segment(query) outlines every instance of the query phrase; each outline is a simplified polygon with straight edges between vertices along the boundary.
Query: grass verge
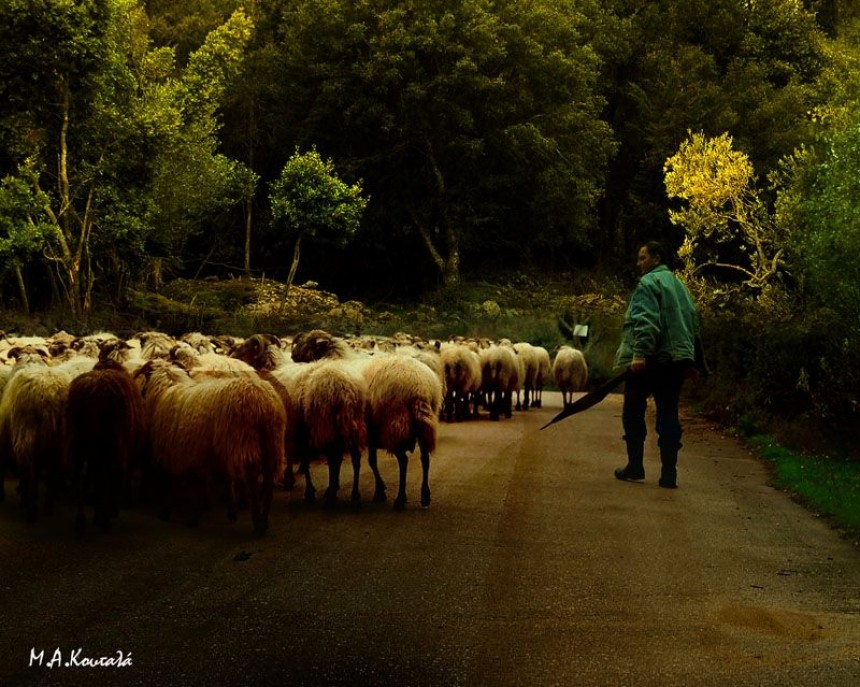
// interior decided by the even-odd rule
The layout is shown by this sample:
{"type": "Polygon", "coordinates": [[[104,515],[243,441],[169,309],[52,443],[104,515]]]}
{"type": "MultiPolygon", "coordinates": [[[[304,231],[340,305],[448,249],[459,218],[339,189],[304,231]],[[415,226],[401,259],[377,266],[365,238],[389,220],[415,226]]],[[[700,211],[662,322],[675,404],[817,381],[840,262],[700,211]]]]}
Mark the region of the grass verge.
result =
{"type": "Polygon", "coordinates": [[[761,458],[771,463],[774,471],[774,485],[791,493],[808,508],[819,513],[854,540],[860,542],[860,461],[829,456],[799,455],[777,444],[771,435],[755,435],[748,439],[761,458]]]}

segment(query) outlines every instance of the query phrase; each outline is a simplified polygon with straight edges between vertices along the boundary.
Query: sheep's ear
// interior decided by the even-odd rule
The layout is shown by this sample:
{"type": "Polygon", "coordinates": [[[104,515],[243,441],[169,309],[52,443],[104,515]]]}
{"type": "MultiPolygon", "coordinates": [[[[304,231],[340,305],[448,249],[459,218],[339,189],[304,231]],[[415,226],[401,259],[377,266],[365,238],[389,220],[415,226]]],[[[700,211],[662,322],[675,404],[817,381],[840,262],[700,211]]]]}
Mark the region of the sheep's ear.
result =
{"type": "Polygon", "coordinates": [[[52,357],[58,356],[64,353],[69,347],[68,345],[62,342],[55,342],[50,344],[48,349],[49,353],[52,357]]]}
{"type": "Polygon", "coordinates": [[[7,358],[17,359],[21,353],[22,350],[21,347],[16,346],[12,348],[7,352],[7,358]]]}

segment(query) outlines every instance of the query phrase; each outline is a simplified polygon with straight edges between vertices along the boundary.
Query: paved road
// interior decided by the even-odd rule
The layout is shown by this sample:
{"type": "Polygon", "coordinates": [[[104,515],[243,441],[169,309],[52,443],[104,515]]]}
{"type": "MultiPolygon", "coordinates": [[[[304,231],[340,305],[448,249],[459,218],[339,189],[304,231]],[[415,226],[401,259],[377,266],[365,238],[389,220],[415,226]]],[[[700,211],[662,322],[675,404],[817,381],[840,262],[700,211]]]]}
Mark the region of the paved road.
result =
{"type": "MultiPolygon", "coordinates": [[[[304,505],[298,496],[276,495],[270,535],[255,540],[247,513],[232,526],[220,509],[210,512],[196,530],[158,521],[150,511],[125,512],[114,533],[77,539],[71,533],[72,512],[63,510],[50,522],[26,527],[13,503],[0,504],[0,685],[332,685],[417,686],[674,685],[860,685],[860,550],[768,484],[766,468],[702,421],[688,420],[677,491],[658,489],[656,447],[650,444],[645,484],[620,483],[611,471],[623,463],[619,397],[612,396],[595,408],[539,433],[538,428],[560,408],[560,396],[548,393],[544,407],[498,423],[483,420],[443,427],[431,471],[433,502],[429,510],[418,507],[418,461],[410,473],[410,505],[404,513],[370,502],[356,515],[344,504],[334,512],[304,505]],[[61,666],[73,659],[121,656],[131,666],[93,668],[61,666]],[[42,667],[29,666],[42,650],[42,667]]],[[[384,455],[380,465],[392,489],[396,482],[396,461],[384,455]]],[[[364,496],[373,494],[369,472],[361,478],[364,496]]],[[[317,484],[326,484],[322,465],[317,484]]]]}

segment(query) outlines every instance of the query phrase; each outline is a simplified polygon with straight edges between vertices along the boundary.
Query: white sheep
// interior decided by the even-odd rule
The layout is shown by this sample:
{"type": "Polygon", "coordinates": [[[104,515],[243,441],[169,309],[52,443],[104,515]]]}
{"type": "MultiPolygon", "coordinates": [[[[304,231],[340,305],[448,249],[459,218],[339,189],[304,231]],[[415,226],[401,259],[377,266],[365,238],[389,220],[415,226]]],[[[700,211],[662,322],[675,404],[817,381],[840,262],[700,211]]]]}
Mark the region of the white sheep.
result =
{"type": "Polygon", "coordinates": [[[519,342],[512,345],[517,354],[522,366],[523,374],[521,385],[523,392],[523,398],[521,403],[520,399],[520,395],[518,390],[516,410],[527,410],[532,403],[532,394],[536,385],[536,380],[539,373],[539,359],[535,348],[529,342],[519,342]]]}
{"type": "Polygon", "coordinates": [[[309,473],[309,461],[323,455],[328,463],[329,483],[325,495],[325,503],[329,508],[335,504],[340,485],[340,471],[344,453],[350,454],[353,469],[352,506],[357,509],[360,505],[359,479],[361,454],[368,444],[368,385],[357,369],[343,360],[325,360],[308,364],[308,370],[293,377],[292,393],[299,403],[302,425],[299,436],[306,437],[306,442],[295,447],[300,456],[306,480],[306,500],[313,500],[314,488],[309,473]]]}
{"type": "Polygon", "coordinates": [[[502,414],[507,418],[512,417],[513,397],[513,391],[519,388],[522,371],[521,365],[513,348],[508,345],[493,344],[487,348],[482,348],[479,353],[481,361],[482,375],[482,390],[486,395],[487,403],[489,407],[491,420],[499,420],[502,414]]]}
{"type": "Polygon", "coordinates": [[[399,465],[399,488],[394,504],[395,509],[403,509],[407,503],[406,482],[408,459],[407,453],[419,447],[422,470],[421,504],[424,508],[430,505],[429,470],[431,453],[435,450],[439,418],[443,394],[438,375],[419,361],[411,357],[394,355],[372,359],[363,366],[363,372],[368,381],[370,404],[370,430],[368,438],[369,457],[368,461],[375,478],[374,501],[385,501],[386,486],[378,470],[377,452],[380,448],[394,455],[399,465]]]}
{"type": "Polygon", "coordinates": [[[180,342],[171,349],[169,358],[191,372],[204,371],[237,372],[253,372],[254,368],[247,363],[234,357],[212,352],[201,353],[188,343],[180,342]]]}
{"type": "Polygon", "coordinates": [[[552,363],[550,355],[546,348],[539,346],[533,346],[538,360],[538,372],[535,378],[534,394],[532,404],[533,407],[542,408],[542,393],[544,385],[552,379],[552,363]]]}
{"type": "Polygon", "coordinates": [[[44,510],[46,515],[52,513],[54,500],[69,467],[65,461],[65,416],[69,387],[75,377],[91,369],[96,361],[88,358],[80,358],[55,366],[35,364],[24,365],[13,376],[6,387],[0,405],[0,445],[7,461],[17,465],[20,481],[19,486],[28,521],[33,522],[37,519],[39,481],[44,480],[46,487],[44,510]]]}
{"type": "MultiPolygon", "coordinates": [[[[135,374],[142,382],[153,460],[175,481],[184,477],[201,480],[204,486],[208,478],[220,475],[227,478],[228,514],[231,520],[236,520],[235,483],[244,483],[250,500],[254,529],[258,535],[267,531],[274,478],[283,468],[286,416],[283,403],[271,385],[254,373],[192,379],[185,370],[166,361],[150,360],[135,374]]],[[[163,516],[168,518],[171,502],[167,500],[163,516]]],[[[196,520],[196,508],[192,513],[192,522],[196,520]]]]}
{"type": "Polygon", "coordinates": [[[471,415],[471,406],[481,386],[481,366],[478,354],[465,345],[450,342],[442,344],[440,354],[445,380],[445,400],[443,412],[447,421],[461,421],[471,415]]]}
{"type": "Polygon", "coordinates": [[[146,360],[159,359],[169,359],[170,351],[178,343],[175,339],[166,333],[155,331],[149,331],[137,334],[132,338],[138,341],[141,350],[140,357],[146,360]]]}
{"type": "Polygon", "coordinates": [[[562,393],[563,402],[565,406],[572,402],[573,392],[583,390],[588,380],[588,367],[584,354],[580,350],[563,344],[557,351],[553,365],[553,374],[557,385],[562,393]]]}

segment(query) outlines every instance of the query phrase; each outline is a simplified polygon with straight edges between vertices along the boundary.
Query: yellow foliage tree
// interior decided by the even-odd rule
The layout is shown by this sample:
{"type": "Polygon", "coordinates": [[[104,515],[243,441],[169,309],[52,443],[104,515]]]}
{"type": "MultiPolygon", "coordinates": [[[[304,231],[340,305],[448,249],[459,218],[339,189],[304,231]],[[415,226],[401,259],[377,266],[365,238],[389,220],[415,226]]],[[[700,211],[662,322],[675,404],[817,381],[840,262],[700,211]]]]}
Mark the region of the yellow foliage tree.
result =
{"type": "Polygon", "coordinates": [[[676,153],[664,163],[665,183],[669,197],[686,201],[683,208],[670,211],[670,220],[685,230],[686,236],[679,252],[683,265],[682,275],[690,284],[701,282],[701,272],[707,268],[727,269],[741,274],[743,284],[759,292],[772,283],[775,277],[786,268],[784,254],[788,238],[785,229],[778,226],[759,195],[752,164],[745,153],[733,149],[732,137],[725,133],[715,138],[706,137],[703,133],[690,133],[676,153]],[[718,257],[730,245],[735,258],[731,261],[718,257]]]}

